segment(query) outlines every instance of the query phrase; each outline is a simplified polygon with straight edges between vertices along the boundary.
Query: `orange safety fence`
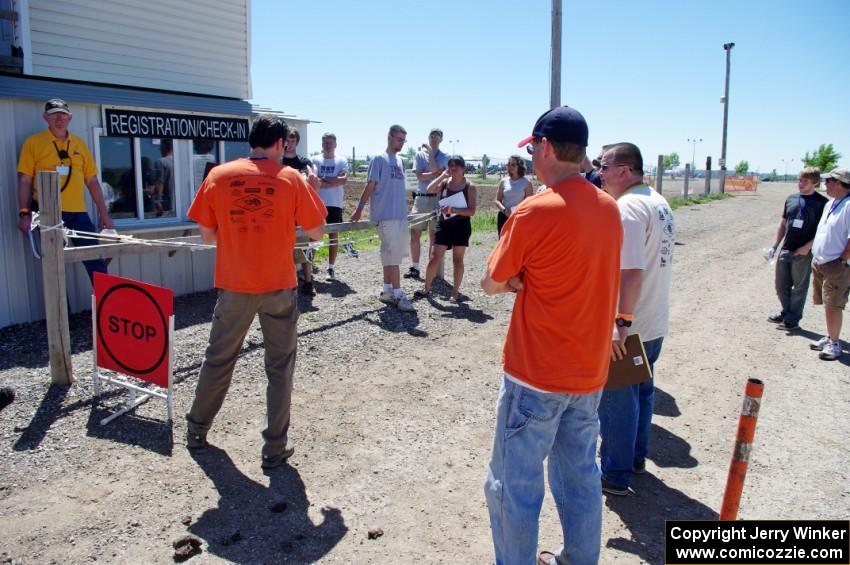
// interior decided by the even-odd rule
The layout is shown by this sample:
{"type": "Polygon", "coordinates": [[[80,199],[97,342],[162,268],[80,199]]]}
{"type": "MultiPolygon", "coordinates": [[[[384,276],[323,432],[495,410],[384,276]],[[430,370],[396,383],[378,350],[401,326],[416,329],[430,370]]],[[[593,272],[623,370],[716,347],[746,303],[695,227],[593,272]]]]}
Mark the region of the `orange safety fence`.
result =
{"type": "Polygon", "coordinates": [[[756,191],[758,187],[759,177],[754,175],[747,176],[727,176],[725,182],[725,192],[736,191],[756,191]]]}

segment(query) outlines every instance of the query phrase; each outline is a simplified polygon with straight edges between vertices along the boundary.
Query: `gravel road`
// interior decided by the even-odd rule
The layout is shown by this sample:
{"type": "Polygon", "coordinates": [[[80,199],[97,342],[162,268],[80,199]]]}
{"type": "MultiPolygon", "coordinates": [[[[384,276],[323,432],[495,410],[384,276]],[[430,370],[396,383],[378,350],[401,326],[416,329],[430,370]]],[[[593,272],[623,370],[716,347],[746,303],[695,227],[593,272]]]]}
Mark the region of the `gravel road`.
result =
{"type": "MultiPolygon", "coordinates": [[[[109,392],[94,406],[89,382],[91,333],[87,314],[72,318],[73,363],[79,381],[71,387],[50,387],[43,323],[0,329],[0,384],[16,386],[19,399],[0,413],[0,563],[172,563],[175,540],[190,533],[203,542],[192,563],[486,563],[492,556],[483,486],[500,376],[499,356],[513,298],[482,296],[477,284],[495,236],[483,233],[469,249],[464,289],[472,300],[458,305],[448,301],[448,286],[438,286],[434,300],[417,302],[417,315],[401,314],[377,302],[380,267],[375,251],[339,261],[337,283],[317,283],[318,297],[303,301],[291,433],[296,449],[290,466],[264,473],[259,466],[264,407],[263,347],[258,325],[252,327],[238,363],[229,395],[209,437],[213,446],[200,452],[187,452],[182,417],[191,401],[208,333],[214,293],[179,298],[176,305],[175,424],[166,425],[164,403],[152,401],[103,428],[98,421],[123,400],[121,393],[109,392]]],[[[754,376],[765,381],[765,393],[739,518],[847,518],[850,512],[846,439],[850,436],[850,354],[837,362],[823,362],[807,346],[824,332],[823,310],[808,303],[800,332],[785,334],[764,320],[776,308],[771,269],[764,264],[759,251],[771,242],[783,199],[795,186],[763,183],[758,192],[676,211],[679,239],[675,252],[671,329],[657,366],[656,414],[647,474],[634,480],[635,496],[605,500],[602,563],[662,563],[664,519],[717,519],[746,379],[754,376]]],[[[547,494],[541,519],[541,549],[558,547],[560,532],[552,499],[547,494]]],[[[418,287],[405,280],[408,295],[418,287]]]]}

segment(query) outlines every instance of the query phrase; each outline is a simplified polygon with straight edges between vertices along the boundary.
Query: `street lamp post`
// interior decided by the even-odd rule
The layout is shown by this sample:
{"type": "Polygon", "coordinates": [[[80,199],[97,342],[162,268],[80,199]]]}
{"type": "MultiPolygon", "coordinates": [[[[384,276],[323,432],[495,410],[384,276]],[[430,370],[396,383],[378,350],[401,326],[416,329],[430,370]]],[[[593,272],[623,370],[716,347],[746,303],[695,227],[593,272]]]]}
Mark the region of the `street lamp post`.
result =
{"type": "Polygon", "coordinates": [[[452,156],[456,155],[455,149],[455,145],[456,143],[460,143],[460,140],[458,139],[453,139],[448,141],[451,143],[452,149],[452,156]]]}
{"type": "Polygon", "coordinates": [[[694,175],[695,167],[695,145],[703,141],[702,137],[698,139],[694,138],[688,138],[687,141],[692,144],[692,152],[691,171],[694,175]]]}
{"type": "Polygon", "coordinates": [[[787,175],[788,167],[789,163],[793,163],[794,159],[794,158],[789,159],[791,160],[781,159],[784,165],[784,169],[783,182],[787,182],[787,175]]]}
{"type": "Polygon", "coordinates": [[[729,96],[729,87],[731,56],[731,51],[735,44],[731,42],[723,44],[723,48],[726,52],[726,65],[725,88],[725,94],[722,100],[724,107],[722,137],[722,142],[720,164],[720,193],[725,192],[726,160],[727,136],[729,96]]]}

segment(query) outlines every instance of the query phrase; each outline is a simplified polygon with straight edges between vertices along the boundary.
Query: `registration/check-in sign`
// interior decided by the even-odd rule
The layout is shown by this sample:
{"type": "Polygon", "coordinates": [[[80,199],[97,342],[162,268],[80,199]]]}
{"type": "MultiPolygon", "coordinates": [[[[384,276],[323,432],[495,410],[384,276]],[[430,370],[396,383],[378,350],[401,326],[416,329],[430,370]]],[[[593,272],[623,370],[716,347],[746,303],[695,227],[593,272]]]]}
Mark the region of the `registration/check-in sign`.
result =
{"type": "Polygon", "coordinates": [[[97,344],[97,366],[113,370],[153,383],[162,387],[168,387],[169,351],[169,319],[173,312],[173,290],[116,276],[96,273],[94,283],[96,310],[95,328],[97,344]]]}

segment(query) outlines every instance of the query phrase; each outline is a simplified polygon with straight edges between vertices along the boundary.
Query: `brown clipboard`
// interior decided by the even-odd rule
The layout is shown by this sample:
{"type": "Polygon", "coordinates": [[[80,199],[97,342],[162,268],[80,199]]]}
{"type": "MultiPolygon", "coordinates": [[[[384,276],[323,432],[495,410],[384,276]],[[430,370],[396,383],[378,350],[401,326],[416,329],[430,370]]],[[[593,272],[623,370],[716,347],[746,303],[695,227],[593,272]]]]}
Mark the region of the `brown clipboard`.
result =
{"type": "Polygon", "coordinates": [[[611,361],[608,373],[608,379],[604,388],[608,390],[623,388],[623,387],[648,381],[652,377],[646,353],[641,340],[639,334],[628,335],[625,342],[626,354],[620,361],[611,361]]]}

